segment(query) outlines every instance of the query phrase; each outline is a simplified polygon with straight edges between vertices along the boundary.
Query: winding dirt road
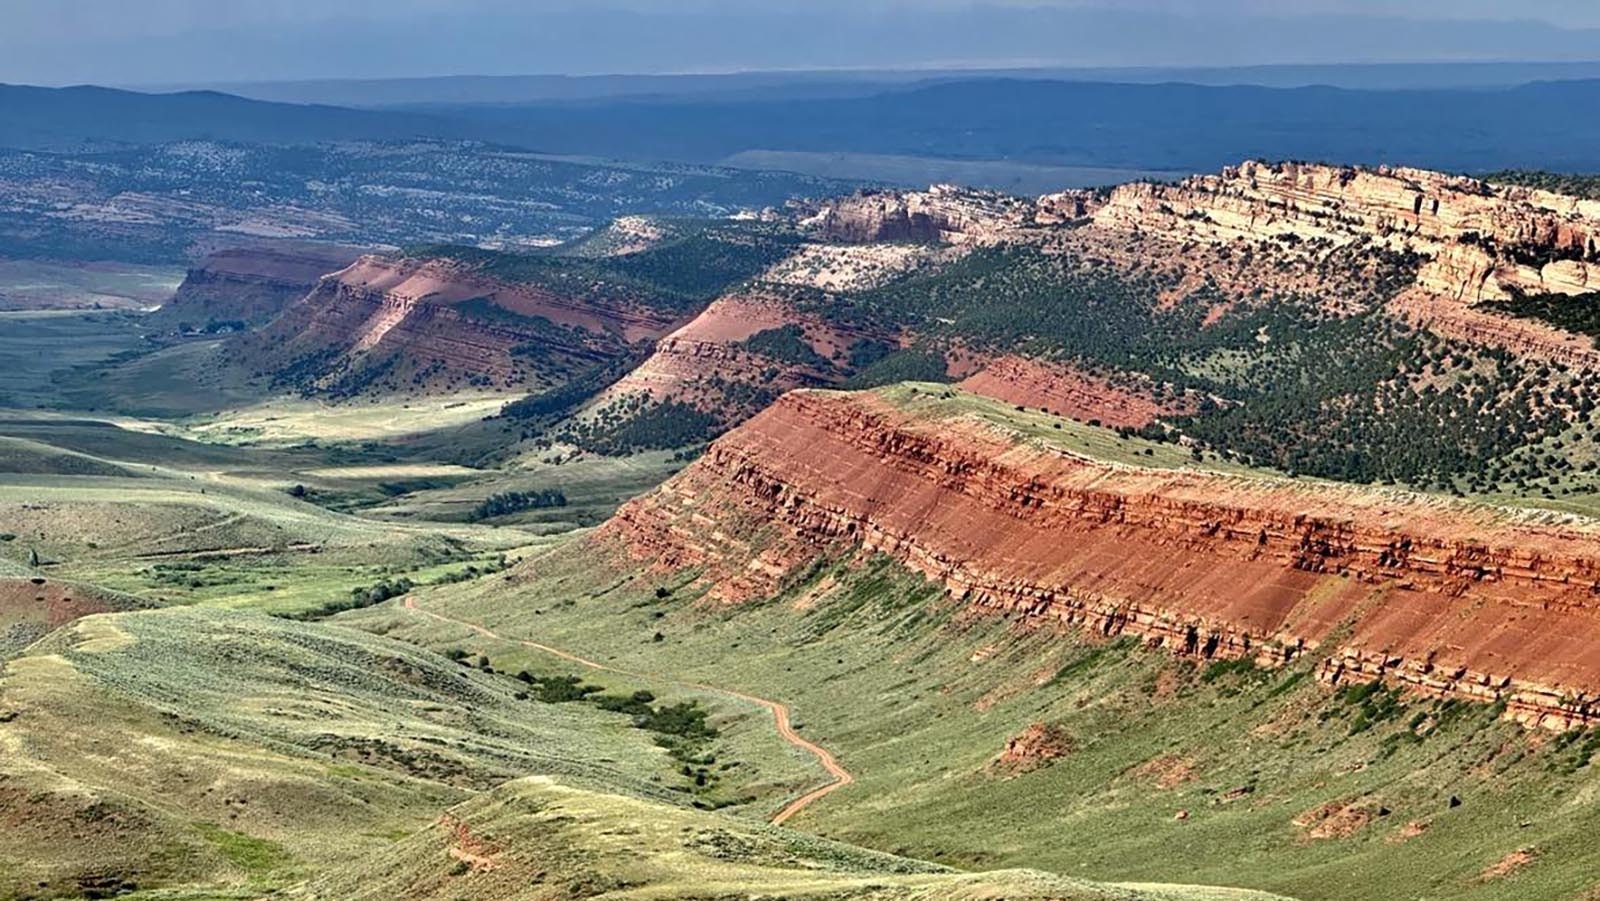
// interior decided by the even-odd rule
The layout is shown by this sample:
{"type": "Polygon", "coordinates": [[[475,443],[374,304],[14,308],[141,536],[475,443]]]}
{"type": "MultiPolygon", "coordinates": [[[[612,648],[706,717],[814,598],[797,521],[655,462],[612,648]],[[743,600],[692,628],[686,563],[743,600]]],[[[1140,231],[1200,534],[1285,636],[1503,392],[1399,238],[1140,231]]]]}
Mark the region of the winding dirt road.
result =
{"type": "MultiPolygon", "coordinates": [[[[840,764],[831,752],[799,735],[792,726],[788,706],[780,702],[726,688],[678,680],[670,680],[673,684],[732,697],[764,707],[772,713],[778,734],[786,742],[811,754],[833,780],[794,799],[770,819],[771,824],[780,825],[810,805],[836,790],[854,782],[854,776],[840,764]]],[[[657,677],[606,665],[554,647],[529,640],[506,637],[494,632],[482,624],[450,617],[420,608],[413,596],[406,596],[403,609],[441,621],[465,627],[485,637],[529,647],[588,668],[649,681],[660,681],[657,677]]]]}

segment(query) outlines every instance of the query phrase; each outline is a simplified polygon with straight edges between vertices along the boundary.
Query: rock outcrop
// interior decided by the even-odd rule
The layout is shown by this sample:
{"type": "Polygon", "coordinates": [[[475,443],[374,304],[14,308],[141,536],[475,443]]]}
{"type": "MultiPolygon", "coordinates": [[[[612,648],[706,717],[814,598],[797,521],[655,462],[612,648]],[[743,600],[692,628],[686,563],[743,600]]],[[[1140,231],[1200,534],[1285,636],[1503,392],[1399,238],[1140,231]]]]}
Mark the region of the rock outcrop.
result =
{"type": "Polygon", "coordinates": [[[1228,241],[1236,238],[1322,240],[1336,245],[1359,240],[1417,252],[1433,259],[1420,278],[1422,286],[1465,302],[1507,297],[1511,293],[1582,293],[1600,273],[1600,203],[1526,188],[1498,187],[1473,179],[1418,169],[1381,167],[1373,169],[1292,163],[1278,165],[1250,162],[1215,175],[1193,177],[1176,185],[1141,183],[1118,187],[1094,214],[1095,224],[1142,228],[1165,222],[1198,239],[1228,241]]]}
{"type": "Polygon", "coordinates": [[[1033,723],[1016,735],[1008,739],[1003,750],[993,761],[992,768],[1005,774],[1018,775],[1043,768],[1068,755],[1074,750],[1075,742],[1061,727],[1051,723],[1033,723]]]}
{"type": "Polygon", "coordinates": [[[801,210],[801,225],[826,240],[850,243],[907,241],[962,246],[1028,242],[1121,267],[1131,274],[1167,273],[1175,284],[1158,300],[1171,304],[1204,287],[1222,298],[1216,313],[1254,297],[1317,297],[1339,314],[1397,295],[1395,313],[1452,337],[1564,362],[1600,363],[1600,354],[1553,328],[1484,309],[1479,304],[1523,294],[1581,294],[1600,290],[1600,201],[1418,169],[1395,167],[1358,168],[1313,164],[1248,162],[1213,175],[1198,175],[1176,183],[1128,183],[1108,191],[1068,191],[1027,201],[940,185],[925,192],[864,192],[801,210]],[[1416,259],[1403,291],[1373,290],[1388,275],[1383,260],[1416,259]]]}
{"type": "Polygon", "coordinates": [[[846,242],[993,243],[1027,224],[1032,215],[1033,203],[993,192],[971,190],[948,185],[934,185],[926,191],[910,192],[866,190],[801,210],[801,225],[825,240],[846,242]]]}
{"type": "Polygon", "coordinates": [[[1315,653],[1320,677],[1329,682],[1384,679],[1432,694],[1502,702],[1509,717],[1558,729],[1600,718],[1600,524],[1381,489],[1106,463],[1016,432],[994,418],[909,412],[899,391],[867,394],[795,392],[711,446],[695,464],[656,491],[626,506],[592,539],[655,568],[701,570],[711,597],[730,603],[774,594],[808,564],[822,556],[880,552],[939,583],[970,607],[1045,627],[1141,636],[1149,645],[1203,658],[1251,657],[1268,666],[1315,653]]]}
{"type": "Polygon", "coordinates": [[[422,391],[458,389],[464,387],[537,389],[564,381],[575,370],[621,356],[633,344],[662,336],[676,324],[674,314],[647,307],[628,297],[596,292],[579,297],[527,284],[514,284],[483,277],[462,264],[440,259],[396,259],[365,255],[344,269],[328,276],[263,332],[241,339],[236,352],[259,372],[308,390],[348,394],[377,383],[389,390],[422,391]]]}
{"type": "MultiPolygon", "coordinates": [[[[1494,185],[1470,178],[1410,168],[1359,168],[1309,164],[1249,162],[1214,175],[1197,176],[1175,184],[1134,183],[1115,188],[1104,201],[1071,193],[1041,198],[1034,218],[1042,224],[1080,217],[1091,226],[1071,238],[1071,246],[1116,254],[1131,240],[1149,258],[1148,241],[1157,241],[1173,249],[1172,265],[1186,264],[1227,285],[1234,251],[1248,248],[1254,274],[1237,286],[1303,292],[1314,286],[1284,280],[1297,263],[1356,248],[1412,254],[1421,260],[1412,288],[1397,297],[1396,312],[1441,333],[1469,341],[1497,344],[1513,351],[1567,362],[1600,363],[1586,340],[1577,347],[1559,330],[1485,311],[1478,304],[1522,294],[1580,294],[1600,289],[1600,202],[1527,188],[1494,185]],[[1222,261],[1209,258],[1206,248],[1230,249],[1222,261]]],[[[1330,295],[1346,293],[1326,266],[1314,267],[1330,295]]]]}

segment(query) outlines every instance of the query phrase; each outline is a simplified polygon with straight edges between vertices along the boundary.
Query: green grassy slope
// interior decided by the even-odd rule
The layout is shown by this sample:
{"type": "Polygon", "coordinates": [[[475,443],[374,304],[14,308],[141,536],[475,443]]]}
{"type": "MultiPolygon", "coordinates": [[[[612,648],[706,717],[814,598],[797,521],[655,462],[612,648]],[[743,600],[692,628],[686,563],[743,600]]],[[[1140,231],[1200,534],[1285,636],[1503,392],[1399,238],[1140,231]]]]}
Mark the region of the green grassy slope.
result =
{"type": "MultiPolygon", "coordinates": [[[[701,897],[758,893],[787,897],[870,898],[1029,898],[1197,901],[1266,898],[1258,893],[1175,886],[1119,887],[1017,869],[976,875],[765,825],[759,817],[714,812],[661,727],[597,704],[548,697],[527,681],[357,630],[211,609],[170,609],[85,617],[39,640],[0,673],[0,898],[241,898],[280,894],[327,899],[456,898],[701,897]]],[[[772,729],[758,713],[716,710],[712,740],[695,746],[731,791],[747,791],[775,770],[744,754],[784,755],[749,733],[772,729]]]]}
{"type": "Polygon", "coordinates": [[[699,898],[736,897],[923,899],[1031,898],[1064,901],[1216,901],[1268,899],[1260,893],[1183,887],[1117,887],[1023,870],[971,875],[924,863],[871,852],[746,820],[576,787],[560,780],[536,777],[510,783],[453,809],[436,824],[377,856],[313,882],[295,897],[381,901],[397,898],[543,899],[557,897],[699,898]]]}
{"type": "Polygon", "coordinates": [[[479,477],[477,470],[428,464],[395,464],[393,453],[381,448],[307,445],[282,449],[213,445],[151,431],[148,423],[125,427],[99,420],[14,412],[0,415],[0,531],[13,537],[0,543],[0,559],[24,569],[30,553],[38,553],[45,576],[89,582],[164,603],[205,603],[292,613],[315,609],[379,582],[405,576],[417,583],[455,577],[466,569],[498,566],[499,555],[536,539],[521,529],[374,521],[338,513],[314,503],[322,494],[370,492],[387,499],[386,486],[432,485],[446,472],[452,480],[479,477]],[[296,485],[306,486],[303,498],[290,493],[296,485]]]}
{"type": "MultiPolygon", "coordinates": [[[[625,669],[753,692],[789,703],[803,735],[833,750],[858,780],[806,810],[790,824],[850,843],[967,868],[1034,867],[1108,881],[1184,881],[1257,887],[1298,897],[1559,898],[1589,890],[1600,867],[1600,852],[1587,837],[1600,825],[1600,773],[1589,765],[1600,735],[1530,733],[1498,720],[1495,708],[1364,693],[1336,693],[1310,679],[1314,658],[1275,673],[1227,663],[1204,669],[1172,656],[968,614],[932,587],[885,560],[847,561],[819,568],[779,599],[732,608],[697,606],[688,588],[603,564],[588,546],[578,543],[526,563],[516,590],[470,584],[421,594],[423,608],[483,623],[507,636],[525,636],[625,669]],[[1036,723],[1068,736],[1066,755],[1021,772],[996,764],[1008,740],[1036,723]]],[[[440,631],[405,611],[374,607],[344,620],[424,644],[497,653],[479,637],[440,631]]]]}
{"type": "Polygon", "coordinates": [[[397,643],[341,629],[220,611],[171,610],[90,617],[64,628],[6,664],[0,682],[0,847],[0,897],[61,896],[166,884],[270,887],[291,884],[311,873],[370,854],[432,821],[440,810],[501,782],[530,774],[564,774],[643,796],[669,797],[676,763],[625,717],[581,705],[551,705],[517,697],[522,685],[397,643]]]}
{"type": "Polygon", "coordinates": [[[103,365],[118,355],[142,352],[147,347],[140,334],[141,315],[127,312],[30,311],[26,312],[0,312],[0,406],[46,406],[62,400],[60,373],[76,368],[103,365]]]}

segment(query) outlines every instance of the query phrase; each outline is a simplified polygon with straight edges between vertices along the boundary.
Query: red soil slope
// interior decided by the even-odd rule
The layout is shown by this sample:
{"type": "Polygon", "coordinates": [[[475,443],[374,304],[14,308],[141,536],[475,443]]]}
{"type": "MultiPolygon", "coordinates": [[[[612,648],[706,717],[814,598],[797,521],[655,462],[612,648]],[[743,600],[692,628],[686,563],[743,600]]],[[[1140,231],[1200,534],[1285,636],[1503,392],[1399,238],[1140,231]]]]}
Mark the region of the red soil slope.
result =
{"type": "Polygon", "coordinates": [[[113,594],[88,586],[42,578],[0,578],[0,658],[10,651],[16,651],[52,630],[84,616],[127,609],[143,605],[138,599],[113,594]]]}
{"type": "Polygon", "coordinates": [[[1159,418],[1192,414],[1199,408],[1199,398],[1185,396],[1158,399],[1155,382],[1142,376],[1127,375],[1119,382],[1065,364],[1006,355],[985,362],[977,371],[957,383],[964,390],[1085,422],[1094,421],[1110,427],[1129,426],[1136,428],[1150,424],[1159,418]]]}
{"type": "Polygon", "coordinates": [[[882,551],[937,582],[976,609],[1016,617],[1034,625],[1142,635],[1151,645],[1202,657],[1253,657],[1270,665],[1315,652],[1324,680],[1387,678],[1426,692],[1506,702],[1508,716],[1553,728],[1600,720],[1600,523],[1515,512],[1398,492],[1310,482],[1108,464],[1032,441],[977,417],[913,417],[878,395],[795,392],[713,445],[699,461],[655,492],[626,506],[593,539],[658,568],[703,567],[713,597],[732,602],[772,594],[792,574],[820,555],[882,551]]]}

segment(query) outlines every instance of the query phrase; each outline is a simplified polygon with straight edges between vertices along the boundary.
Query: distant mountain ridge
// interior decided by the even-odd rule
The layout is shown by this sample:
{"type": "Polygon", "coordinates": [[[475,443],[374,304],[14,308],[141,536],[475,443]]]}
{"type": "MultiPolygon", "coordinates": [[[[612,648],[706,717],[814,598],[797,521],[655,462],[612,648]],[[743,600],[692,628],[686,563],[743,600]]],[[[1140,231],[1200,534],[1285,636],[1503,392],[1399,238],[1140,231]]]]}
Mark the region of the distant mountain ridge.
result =
{"type": "Polygon", "coordinates": [[[513,104],[630,99],[738,98],[755,99],[872,95],[896,87],[920,87],[942,82],[990,78],[1143,84],[1182,83],[1212,86],[1247,86],[1285,88],[1323,86],[1362,90],[1506,88],[1538,81],[1600,78],[1600,62],[1465,62],[1461,63],[1374,63],[1331,65],[1265,65],[1226,67],[965,68],[953,69],[760,71],[708,74],[637,75],[464,75],[400,78],[347,78],[121,86],[135,91],[214,91],[263,101],[338,105],[370,108],[466,104],[513,104]]]}
{"type": "Polygon", "coordinates": [[[1401,91],[1367,91],[1332,88],[1213,87],[1189,84],[1134,84],[976,78],[857,98],[753,102],[686,101],[673,103],[627,102],[457,109],[449,112],[488,125],[506,141],[537,137],[541,147],[551,152],[615,155],[646,152],[669,159],[712,161],[750,149],[991,159],[1041,164],[1205,171],[1248,157],[1328,160],[1356,164],[1394,163],[1448,170],[1483,170],[1505,165],[1578,170],[1600,169],[1600,126],[1573,113],[1600,105],[1600,80],[1540,82],[1509,89],[1401,91]]]}
{"type": "Polygon", "coordinates": [[[0,146],[56,151],[191,139],[288,144],[356,140],[403,140],[420,137],[481,141],[561,155],[711,164],[755,151],[1001,161],[1020,164],[1195,172],[1215,169],[1243,158],[1328,160],[1351,164],[1399,164],[1454,171],[1532,168],[1571,171],[1600,171],[1600,122],[1575,113],[1600,107],[1600,79],[1534,82],[1510,88],[1371,90],[974,78],[916,86],[892,84],[877,92],[830,96],[617,98],[525,104],[432,106],[427,110],[360,110],[255,101],[216,93],[144,94],[100,88],[0,87],[0,146]]]}
{"type": "Polygon", "coordinates": [[[461,128],[418,113],[370,112],[327,106],[268,103],[211,91],[153,94],[93,86],[54,88],[0,84],[0,146],[37,150],[68,151],[196,139],[248,143],[306,143],[349,140],[396,140],[460,132],[461,128]]]}

